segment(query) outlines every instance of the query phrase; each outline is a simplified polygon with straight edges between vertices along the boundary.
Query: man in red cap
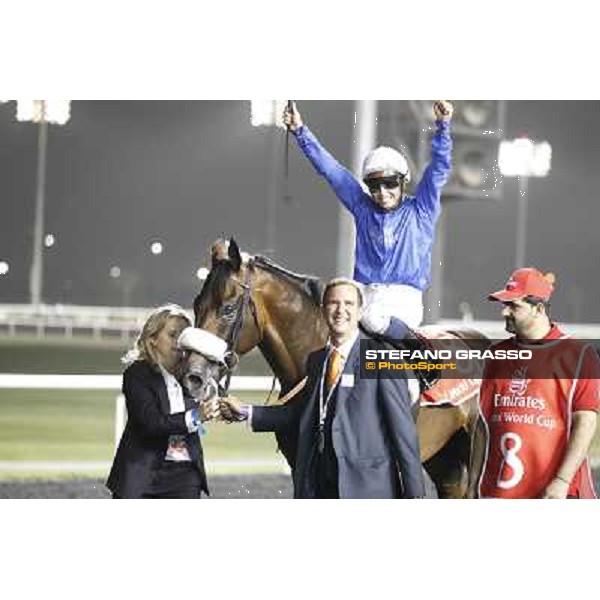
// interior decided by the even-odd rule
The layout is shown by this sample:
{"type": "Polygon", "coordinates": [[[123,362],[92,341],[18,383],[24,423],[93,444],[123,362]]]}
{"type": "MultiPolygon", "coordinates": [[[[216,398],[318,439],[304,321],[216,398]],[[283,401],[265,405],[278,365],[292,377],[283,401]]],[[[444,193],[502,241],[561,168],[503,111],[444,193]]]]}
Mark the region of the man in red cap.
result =
{"type": "Polygon", "coordinates": [[[549,301],[554,289],[555,276],[551,273],[545,274],[534,268],[522,268],[512,274],[504,289],[489,295],[488,299],[502,303],[506,329],[514,336],[495,345],[493,350],[519,350],[521,358],[487,360],[480,395],[480,415],[476,426],[469,480],[469,498],[596,498],[586,455],[596,429],[597,412],[600,408],[600,362],[593,346],[574,339],[550,320],[549,301]]]}

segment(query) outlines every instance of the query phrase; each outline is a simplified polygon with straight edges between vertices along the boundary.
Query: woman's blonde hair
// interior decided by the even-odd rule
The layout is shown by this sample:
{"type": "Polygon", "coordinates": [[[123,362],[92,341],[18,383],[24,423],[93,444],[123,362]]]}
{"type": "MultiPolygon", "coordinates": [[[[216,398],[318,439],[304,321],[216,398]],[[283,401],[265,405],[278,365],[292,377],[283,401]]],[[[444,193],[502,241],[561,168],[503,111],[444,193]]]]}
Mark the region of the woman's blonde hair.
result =
{"type": "Polygon", "coordinates": [[[134,343],[133,347],[122,357],[121,362],[127,366],[136,361],[146,361],[156,365],[156,359],[149,343],[150,339],[159,334],[166,324],[169,318],[174,317],[178,317],[183,319],[187,322],[188,326],[192,326],[192,320],[186,311],[178,305],[174,304],[166,304],[155,309],[150,313],[145,322],[140,333],[134,343]]]}

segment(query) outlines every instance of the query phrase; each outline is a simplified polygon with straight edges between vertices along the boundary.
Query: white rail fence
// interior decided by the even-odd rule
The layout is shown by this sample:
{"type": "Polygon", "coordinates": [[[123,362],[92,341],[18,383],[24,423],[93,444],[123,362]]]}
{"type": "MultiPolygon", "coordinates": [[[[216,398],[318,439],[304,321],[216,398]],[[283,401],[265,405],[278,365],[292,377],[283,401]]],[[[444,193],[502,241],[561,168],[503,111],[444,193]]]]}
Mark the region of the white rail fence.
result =
{"type": "MultiPolygon", "coordinates": [[[[453,329],[472,328],[486,335],[491,339],[503,339],[510,335],[506,332],[504,321],[480,320],[473,320],[466,318],[453,320],[445,319],[440,321],[434,325],[442,329],[453,329]]],[[[559,322],[560,327],[565,331],[573,335],[579,339],[592,340],[600,340],[600,323],[563,323],[559,322]]]]}
{"type": "MultiPolygon", "coordinates": [[[[16,337],[22,334],[32,334],[41,339],[50,336],[54,337],[59,336],[69,339],[74,337],[91,336],[94,340],[109,339],[126,341],[137,335],[152,308],[145,307],[117,307],[58,304],[51,305],[11,304],[0,304],[0,334],[16,337]]],[[[503,339],[506,335],[503,320],[490,321],[474,320],[469,314],[465,314],[462,319],[440,321],[437,326],[444,328],[456,328],[473,327],[493,339],[503,339]]],[[[564,326],[568,331],[583,339],[600,339],[600,324],[573,323],[564,326]]]]}
{"type": "Polygon", "coordinates": [[[43,338],[50,334],[54,336],[62,336],[69,339],[82,334],[91,335],[93,339],[113,338],[118,335],[124,341],[138,333],[151,310],[151,308],[62,305],[48,305],[0,304],[0,332],[15,337],[24,333],[32,333],[38,338],[43,338]]]}

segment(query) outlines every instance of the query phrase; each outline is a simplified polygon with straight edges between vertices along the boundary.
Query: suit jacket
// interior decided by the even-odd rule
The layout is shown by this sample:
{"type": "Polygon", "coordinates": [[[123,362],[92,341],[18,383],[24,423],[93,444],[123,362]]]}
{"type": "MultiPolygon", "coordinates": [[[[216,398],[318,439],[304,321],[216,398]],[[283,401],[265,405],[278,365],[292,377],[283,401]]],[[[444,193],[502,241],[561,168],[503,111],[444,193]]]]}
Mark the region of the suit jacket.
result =
{"type": "MultiPolygon", "coordinates": [[[[114,493],[124,498],[139,498],[148,488],[164,460],[170,435],[183,433],[193,463],[200,472],[203,491],[208,494],[208,489],[203,458],[203,450],[197,433],[189,434],[185,421],[184,413],[170,414],[170,404],[166,386],[159,368],[144,361],[135,361],[124,371],[122,390],[125,396],[128,414],[128,418],[107,482],[107,487],[114,493]]],[[[186,410],[193,407],[193,400],[184,390],[184,399],[186,410]]]]}
{"type": "MultiPolygon", "coordinates": [[[[425,493],[417,432],[412,413],[406,379],[388,379],[380,377],[369,379],[360,377],[360,337],[353,346],[346,361],[338,387],[335,411],[331,428],[332,443],[338,463],[338,486],[340,498],[404,498],[423,497],[425,493]]],[[[328,350],[324,348],[311,353],[307,363],[308,381],[303,394],[283,406],[253,407],[252,426],[254,431],[297,431],[299,437],[295,468],[293,473],[295,498],[316,498],[316,481],[314,465],[318,424],[320,383],[328,350]]],[[[381,348],[383,343],[363,336],[369,347],[381,348]]]]}

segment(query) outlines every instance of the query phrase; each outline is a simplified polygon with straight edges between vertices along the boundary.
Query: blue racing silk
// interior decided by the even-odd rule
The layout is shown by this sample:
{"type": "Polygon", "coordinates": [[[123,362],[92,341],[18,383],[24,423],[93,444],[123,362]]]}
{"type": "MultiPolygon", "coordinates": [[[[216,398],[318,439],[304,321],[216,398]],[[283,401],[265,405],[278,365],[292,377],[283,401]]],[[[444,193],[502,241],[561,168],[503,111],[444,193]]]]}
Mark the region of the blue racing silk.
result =
{"type": "Polygon", "coordinates": [[[354,279],[364,284],[377,283],[409,285],[423,292],[431,284],[431,256],[436,223],[441,213],[441,191],[449,176],[451,167],[452,142],[449,121],[436,121],[436,131],[432,139],[431,160],[417,186],[415,196],[406,196],[396,209],[386,212],[373,201],[364,184],[334,158],[320,143],[306,125],[297,129],[295,134],[299,147],[320,175],[324,177],[344,205],[354,217],[356,229],[356,242],[354,279]]]}

